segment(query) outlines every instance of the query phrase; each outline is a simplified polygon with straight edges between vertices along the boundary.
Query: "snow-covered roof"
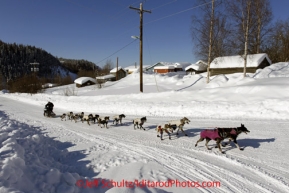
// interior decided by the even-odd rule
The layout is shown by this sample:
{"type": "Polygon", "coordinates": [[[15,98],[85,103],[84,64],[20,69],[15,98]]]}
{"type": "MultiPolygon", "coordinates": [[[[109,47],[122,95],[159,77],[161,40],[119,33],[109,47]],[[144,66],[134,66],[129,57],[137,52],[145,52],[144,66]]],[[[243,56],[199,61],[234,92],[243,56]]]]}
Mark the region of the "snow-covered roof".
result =
{"type": "Polygon", "coordinates": [[[170,65],[172,66],[157,66],[153,68],[155,69],[173,69],[176,67],[174,66],[170,65]]]}
{"type": "Polygon", "coordinates": [[[199,60],[194,64],[200,64],[207,65],[207,62],[204,62],[203,60],[199,60]]]}
{"type": "Polygon", "coordinates": [[[96,80],[96,79],[89,77],[81,77],[76,79],[75,78],[74,83],[78,84],[82,84],[88,81],[90,81],[96,83],[97,83],[96,80]]]}
{"type": "Polygon", "coordinates": [[[41,86],[44,88],[45,88],[57,86],[57,84],[53,83],[45,83],[45,84],[41,86]]]}
{"type": "Polygon", "coordinates": [[[178,63],[180,62],[175,63],[163,62],[160,62],[156,64],[160,64],[159,66],[155,66],[154,69],[169,69],[180,68],[184,68],[192,64],[187,62],[178,63]]]}
{"type": "Polygon", "coordinates": [[[148,66],[147,67],[146,69],[150,69],[155,67],[156,66],[167,66],[174,65],[174,63],[168,62],[158,62],[152,65],[148,66]]]}
{"type": "Polygon", "coordinates": [[[120,66],[117,68],[114,68],[109,72],[112,73],[116,73],[117,71],[117,69],[119,70],[118,71],[122,69],[125,70],[120,66]]]}
{"type": "Polygon", "coordinates": [[[115,78],[116,76],[112,74],[107,74],[109,75],[99,76],[95,78],[97,79],[104,79],[115,78]]]}
{"type": "Polygon", "coordinates": [[[207,68],[205,66],[197,64],[193,64],[185,68],[185,72],[186,71],[190,69],[193,69],[197,71],[203,71],[207,68]]]}
{"type": "Polygon", "coordinates": [[[181,63],[178,62],[176,63],[174,63],[175,68],[185,68],[190,65],[192,64],[188,62],[179,62],[181,63]]]}
{"type": "Polygon", "coordinates": [[[133,72],[137,71],[139,68],[138,66],[129,66],[124,68],[126,71],[133,72]]]}
{"type": "Polygon", "coordinates": [[[207,65],[204,61],[200,60],[198,61],[194,64],[192,64],[186,67],[185,70],[186,71],[190,69],[193,69],[197,71],[205,71],[207,67],[207,65]]]}
{"type": "Polygon", "coordinates": [[[127,70],[131,70],[138,69],[140,67],[133,65],[132,66],[128,66],[123,69],[127,70]]]}
{"type": "MultiPolygon", "coordinates": [[[[219,57],[214,59],[210,65],[210,68],[243,68],[244,66],[244,59],[242,56],[238,55],[237,56],[233,56],[219,57]]],[[[257,54],[249,55],[247,57],[247,67],[256,67],[266,58],[271,65],[271,61],[268,56],[268,55],[264,53],[259,53],[261,54],[257,54]]]]}

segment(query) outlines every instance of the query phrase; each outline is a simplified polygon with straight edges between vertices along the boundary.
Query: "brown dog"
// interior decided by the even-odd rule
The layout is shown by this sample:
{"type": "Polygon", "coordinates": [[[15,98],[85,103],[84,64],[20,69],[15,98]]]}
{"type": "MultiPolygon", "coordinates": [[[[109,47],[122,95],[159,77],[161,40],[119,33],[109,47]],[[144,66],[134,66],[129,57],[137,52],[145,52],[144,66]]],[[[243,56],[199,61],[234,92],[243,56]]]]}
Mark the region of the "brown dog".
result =
{"type": "Polygon", "coordinates": [[[169,124],[165,124],[163,125],[158,125],[156,129],[158,134],[157,133],[157,137],[158,137],[162,138],[160,139],[163,140],[162,135],[163,137],[163,132],[165,132],[169,135],[169,139],[171,140],[170,131],[169,133],[168,129],[171,129],[171,125],[169,124]],[[160,132],[160,136],[159,134],[160,132]]]}

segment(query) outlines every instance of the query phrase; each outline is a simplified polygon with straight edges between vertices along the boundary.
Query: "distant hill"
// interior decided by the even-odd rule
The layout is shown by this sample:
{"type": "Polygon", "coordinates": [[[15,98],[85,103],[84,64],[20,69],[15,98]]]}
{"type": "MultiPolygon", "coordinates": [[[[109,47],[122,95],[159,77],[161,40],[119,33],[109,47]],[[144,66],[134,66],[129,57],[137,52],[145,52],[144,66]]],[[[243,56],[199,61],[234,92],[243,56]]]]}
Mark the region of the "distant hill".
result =
{"type": "Polygon", "coordinates": [[[65,67],[70,71],[77,74],[78,72],[82,70],[84,71],[101,70],[101,68],[97,66],[92,62],[85,60],[81,59],[83,60],[68,59],[62,58],[58,58],[58,59],[64,67],[65,67]]]}
{"type": "Polygon", "coordinates": [[[41,48],[37,48],[34,46],[18,44],[15,43],[11,44],[5,43],[0,40],[0,75],[2,79],[9,80],[13,80],[32,73],[30,68],[34,66],[30,63],[39,63],[39,71],[36,73],[39,77],[51,79],[57,76],[65,77],[71,75],[71,73],[77,74],[81,70],[92,70],[94,67],[96,70],[101,69],[93,63],[85,60],[76,60],[60,58],[55,57],[41,48]]]}

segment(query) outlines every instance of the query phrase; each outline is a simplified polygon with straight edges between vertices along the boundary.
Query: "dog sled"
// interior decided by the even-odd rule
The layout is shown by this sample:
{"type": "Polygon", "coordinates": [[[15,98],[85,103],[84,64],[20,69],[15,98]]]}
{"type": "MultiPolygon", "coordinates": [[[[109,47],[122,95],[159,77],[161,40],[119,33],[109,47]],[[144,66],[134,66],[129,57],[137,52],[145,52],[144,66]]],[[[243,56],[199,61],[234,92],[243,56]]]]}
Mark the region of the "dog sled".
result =
{"type": "Polygon", "coordinates": [[[54,104],[53,103],[49,101],[45,106],[44,109],[44,116],[47,117],[55,117],[56,115],[53,111],[54,104]]]}
{"type": "Polygon", "coordinates": [[[44,116],[47,117],[55,117],[56,115],[53,111],[49,110],[46,108],[44,108],[44,116]]]}

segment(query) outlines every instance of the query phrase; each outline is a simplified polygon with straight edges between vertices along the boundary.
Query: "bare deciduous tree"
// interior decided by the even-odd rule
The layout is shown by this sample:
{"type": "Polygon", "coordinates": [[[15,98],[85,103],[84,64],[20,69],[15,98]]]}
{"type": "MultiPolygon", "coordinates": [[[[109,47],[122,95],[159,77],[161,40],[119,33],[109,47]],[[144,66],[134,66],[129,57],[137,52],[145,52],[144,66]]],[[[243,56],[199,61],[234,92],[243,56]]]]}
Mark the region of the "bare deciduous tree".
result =
{"type": "Polygon", "coordinates": [[[232,43],[233,46],[237,53],[238,53],[243,56],[244,62],[244,78],[246,75],[247,58],[248,52],[248,48],[249,36],[251,35],[254,28],[253,22],[252,5],[252,1],[254,0],[236,0],[232,1],[228,0],[226,4],[229,13],[232,18],[232,22],[234,23],[235,30],[234,28],[234,42],[236,43],[232,43]],[[243,47],[245,49],[239,49],[243,47]]]}
{"type": "Polygon", "coordinates": [[[268,35],[272,30],[271,26],[272,16],[272,9],[269,0],[254,0],[252,3],[252,10],[254,14],[252,14],[253,16],[254,30],[252,30],[252,34],[250,38],[250,42],[249,49],[253,53],[260,53],[261,51],[261,46],[265,44],[263,43],[268,35]]]}
{"type": "Polygon", "coordinates": [[[8,82],[9,90],[11,93],[18,92],[23,93],[27,93],[34,94],[38,92],[42,89],[42,85],[41,83],[42,81],[34,74],[29,74],[31,75],[26,75],[20,78],[13,80],[11,80],[8,82]]]}
{"type": "Polygon", "coordinates": [[[208,59],[207,66],[208,64],[207,71],[207,83],[209,83],[210,77],[210,69],[211,57],[212,51],[213,41],[212,37],[213,39],[213,35],[214,19],[215,15],[214,10],[215,9],[214,4],[214,2],[216,1],[212,0],[212,5],[210,23],[210,27],[209,42],[209,48],[208,59]]]}
{"type": "Polygon", "coordinates": [[[246,76],[247,55],[250,54],[260,53],[261,49],[265,44],[263,43],[267,34],[270,32],[270,23],[272,19],[272,13],[270,5],[269,0],[238,0],[230,1],[232,0],[227,0],[227,9],[231,19],[231,21],[234,27],[234,31],[233,36],[234,42],[232,42],[232,49],[236,54],[240,54],[244,59],[244,76],[246,76]],[[239,49],[243,47],[245,49],[239,49]]]}
{"type": "Polygon", "coordinates": [[[113,69],[114,65],[112,61],[111,60],[107,60],[105,65],[103,66],[102,71],[103,74],[109,74],[112,69],[113,69]]]}
{"type": "Polygon", "coordinates": [[[90,70],[90,71],[85,70],[81,70],[77,73],[78,77],[88,77],[95,78],[96,77],[95,72],[90,70]]]}
{"type": "Polygon", "coordinates": [[[213,58],[220,56],[226,55],[230,54],[230,49],[228,49],[229,43],[230,26],[227,22],[226,16],[224,14],[223,7],[223,1],[217,1],[213,0],[209,2],[205,0],[199,0],[198,3],[200,6],[201,10],[200,14],[192,16],[192,29],[191,27],[193,41],[196,47],[195,50],[195,54],[202,59],[208,61],[208,71],[207,82],[209,82],[209,76],[210,64],[213,58]]]}
{"type": "Polygon", "coordinates": [[[274,31],[270,34],[268,42],[266,46],[267,47],[266,50],[265,50],[270,57],[270,58],[273,63],[280,62],[285,62],[289,61],[289,19],[286,21],[277,21],[274,26],[274,31]]]}
{"type": "Polygon", "coordinates": [[[104,83],[105,83],[105,80],[103,79],[97,79],[96,82],[97,80],[97,85],[100,90],[102,88],[104,83]]]}
{"type": "Polygon", "coordinates": [[[63,92],[64,96],[77,96],[77,92],[75,91],[75,87],[69,87],[71,88],[68,87],[67,86],[63,92]]]}

